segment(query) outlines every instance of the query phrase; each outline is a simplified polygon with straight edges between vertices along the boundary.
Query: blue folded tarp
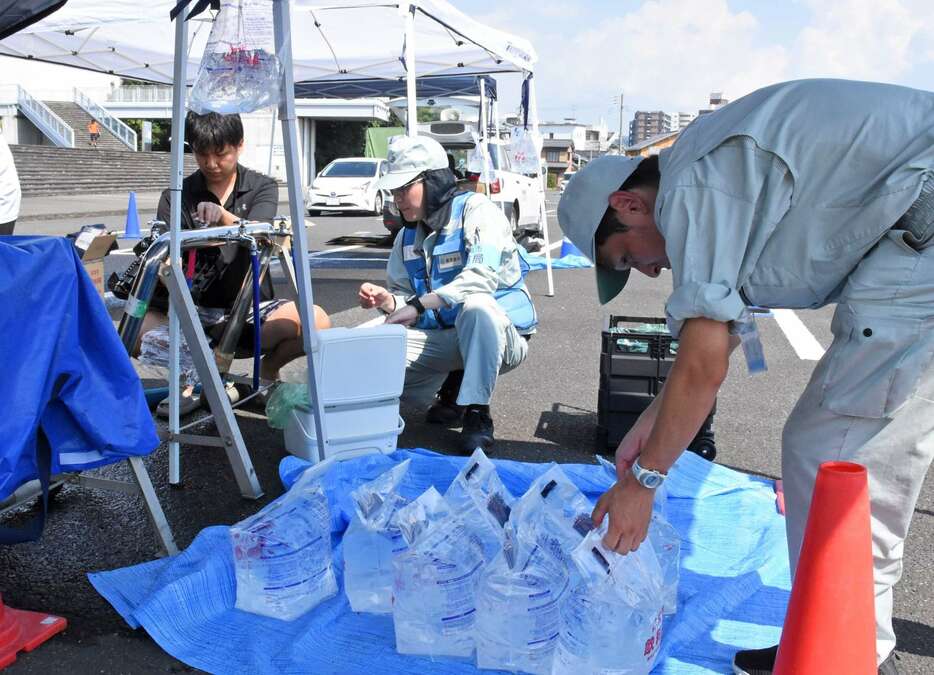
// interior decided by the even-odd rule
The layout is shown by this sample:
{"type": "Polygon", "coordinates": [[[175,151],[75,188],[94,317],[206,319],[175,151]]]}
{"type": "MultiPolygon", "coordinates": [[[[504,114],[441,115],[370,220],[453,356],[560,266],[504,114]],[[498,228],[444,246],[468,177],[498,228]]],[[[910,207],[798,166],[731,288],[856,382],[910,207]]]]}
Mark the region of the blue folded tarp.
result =
{"type": "Polygon", "coordinates": [[[61,238],[25,237],[0,237],[0,346],[7,386],[0,389],[0,407],[3,411],[3,442],[0,446],[0,500],[26,481],[37,478],[36,437],[40,423],[52,449],[51,473],[77,471],[152,452],[159,442],[137,373],[133,368],[104,305],[82,265],[71,242],[61,238]]]}
{"type": "MultiPolygon", "coordinates": [[[[163,649],[191,666],[215,673],[363,673],[373,675],[477,672],[472,664],[447,660],[435,661],[395,654],[392,618],[352,613],[342,592],[291,623],[236,611],[233,564],[226,526],[203,529],[183,554],[122,569],[88,575],[92,583],[132,627],[144,627],[163,649]]],[[[687,452],[673,470],[669,483],[668,517],[682,537],[682,566],[678,613],[666,621],[662,655],[655,673],[729,673],[731,656],[738,649],[776,644],[790,588],[784,520],[776,511],[773,483],[720,467],[687,452]]],[[[413,459],[400,492],[414,498],[431,484],[444,491],[467,459],[414,450],[358,458],[334,465],[323,479],[331,507],[335,564],[341,572],[341,537],[352,512],[349,491],[407,458],[413,459]]],[[[517,496],[547,467],[543,464],[494,460],[505,485],[517,496]]],[[[610,477],[597,465],[561,465],[570,477],[592,501],[610,486],[610,477]]],[[[279,465],[284,484],[290,485],[308,464],[289,457],[279,465]]]]}

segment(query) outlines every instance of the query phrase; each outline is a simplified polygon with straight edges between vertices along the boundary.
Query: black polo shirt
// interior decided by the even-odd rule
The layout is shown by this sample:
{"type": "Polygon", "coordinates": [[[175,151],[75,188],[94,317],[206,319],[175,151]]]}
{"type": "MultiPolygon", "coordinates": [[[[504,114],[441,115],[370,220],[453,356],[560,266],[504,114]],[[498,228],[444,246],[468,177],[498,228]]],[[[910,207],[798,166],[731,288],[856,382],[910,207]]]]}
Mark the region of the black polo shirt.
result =
{"type": "MultiPolygon", "coordinates": [[[[278,187],[274,179],[238,164],[236,183],[223,208],[239,218],[254,221],[271,222],[278,210],[278,187]]],[[[198,266],[211,262],[224,267],[212,284],[202,291],[195,301],[199,306],[229,309],[233,303],[246,275],[250,272],[250,259],[248,250],[240,248],[231,262],[225,264],[218,249],[209,249],[198,253],[198,266]]],[[[192,217],[199,202],[221,203],[216,195],[207,188],[205,178],[199,169],[182,181],[181,229],[195,229],[197,225],[192,217]]],[[[167,188],[161,196],[157,212],[158,219],[168,223],[171,209],[171,192],[167,188]]],[[[272,284],[267,274],[263,288],[264,299],[272,298],[272,284]]]]}

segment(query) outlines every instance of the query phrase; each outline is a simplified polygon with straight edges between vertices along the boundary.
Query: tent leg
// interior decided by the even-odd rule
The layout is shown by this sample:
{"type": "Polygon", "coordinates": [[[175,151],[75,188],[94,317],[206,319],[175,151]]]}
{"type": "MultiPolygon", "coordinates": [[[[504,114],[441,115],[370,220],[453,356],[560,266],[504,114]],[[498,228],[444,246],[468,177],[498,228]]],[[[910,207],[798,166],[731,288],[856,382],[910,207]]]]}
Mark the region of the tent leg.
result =
{"type": "MultiPolygon", "coordinates": [[[[547,167],[543,172],[541,158],[539,158],[540,168],[539,172],[540,182],[540,216],[544,241],[544,246],[546,261],[547,291],[546,296],[551,297],[555,296],[550,243],[546,203],[547,175],[547,167]]],[[[539,125],[535,85],[533,78],[529,82],[529,106],[532,119],[533,131],[537,137],[539,133],[539,125]]]]}
{"type": "Polygon", "coordinates": [[[319,349],[319,344],[313,310],[313,298],[308,257],[307,233],[304,224],[304,202],[302,196],[302,175],[299,163],[299,148],[297,138],[292,55],[291,44],[290,4],[288,0],[274,0],[273,13],[276,53],[282,63],[282,72],[279,111],[284,148],[292,229],[292,245],[298,294],[297,305],[301,320],[303,344],[307,362],[309,395],[314,411],[314,423],[320,458],[326,457],[329,442],[323,402],[318,394],[319,381],[314,356],[319,349]]]}
{"type": "Polygon", "coordinates": [[[135,481],[138,486],[143,499],[147,514],[162,548],[167,556],[171,556],[179,553],[170,527],[152,484],[148,473],[141,457],[129,457],[128,461],[132,470],[135,481]]]}

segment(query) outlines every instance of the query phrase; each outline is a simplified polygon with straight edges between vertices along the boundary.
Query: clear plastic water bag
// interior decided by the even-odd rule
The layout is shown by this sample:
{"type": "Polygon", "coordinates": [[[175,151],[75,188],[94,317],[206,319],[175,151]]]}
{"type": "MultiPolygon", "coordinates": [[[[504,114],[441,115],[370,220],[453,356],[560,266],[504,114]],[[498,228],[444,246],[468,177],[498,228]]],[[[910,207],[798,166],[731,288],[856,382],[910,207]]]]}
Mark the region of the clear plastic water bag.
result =
{"type": "Polygon", "coordinates": [[[408,548],[397,523],[398,511],[410,502],[396,492],[412,461],[405,460],[377,478],[359,487],[351,493],[355,508],[355,514],[343,538],[344,576],[344,588],[352,609],[357,612],[392,613],[393,558],[408,548]]]}
{"type": "Polygon", "coordinates": [[[229,531],[233,552],[236,581],[236,607],[245,611],[288,621],[297,618],[337,592],[337,585],[333,569],[330,533],[330,516],[327,498],[319,481],[302,476],[287,493],[252,516],[230,527],[229,531]]]}
{"type": "Polygon", "coordinates": [[[394,558],[393,615],[397,651],[402,654],[412,654],[433,657],[471,658],[474,650],[474,628],[476,616],[476,589],[484,559],[481,543],[452,511],[441,495],[432,487],[398,513],[398,523],[409,548],[394,558]]]}

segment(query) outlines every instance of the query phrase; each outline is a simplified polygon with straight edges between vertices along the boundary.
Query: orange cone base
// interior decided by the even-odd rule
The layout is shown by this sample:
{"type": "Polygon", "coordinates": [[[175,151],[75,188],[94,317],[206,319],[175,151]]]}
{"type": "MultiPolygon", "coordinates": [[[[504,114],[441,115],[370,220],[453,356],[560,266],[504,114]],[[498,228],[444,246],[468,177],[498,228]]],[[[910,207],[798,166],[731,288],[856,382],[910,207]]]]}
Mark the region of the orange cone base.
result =
{"type": "Polygon", "coordinates": [[[67,622],[64,618],[44,613],[13,609],[4,605],[0,597],[0,669],[5,668],[16,660],[18,651],[31,651],[67,627],[67,622]]]}

